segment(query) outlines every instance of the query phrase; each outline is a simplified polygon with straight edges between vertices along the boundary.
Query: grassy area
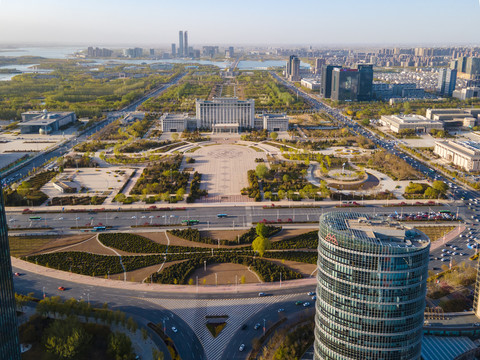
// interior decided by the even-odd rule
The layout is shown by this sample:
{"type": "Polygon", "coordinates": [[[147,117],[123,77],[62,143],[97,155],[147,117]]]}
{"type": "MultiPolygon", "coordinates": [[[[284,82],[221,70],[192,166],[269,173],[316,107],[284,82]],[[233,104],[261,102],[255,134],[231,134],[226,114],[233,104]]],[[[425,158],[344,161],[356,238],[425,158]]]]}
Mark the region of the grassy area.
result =
{"type": "Polygon", "coordinates": [[[9,236],[10,254],[11,256],[18,257],[24,256],[33,252],[41,248],[56,238],[57,237],[45,236],[36,237],[14,236],[9,236]]]}
{"type": "Polygon", "coordinates": [[[415,226],[415,228],[427,235],[430,239],[432,243],[433,242],[437,240],[442,238],[445,235],[456,228],[456,226],[415,226]]]}
{"type": "Polygon", "coordinates": [[[210,332],[215,339],[221,332],[225,327],[227,324],[226,322],[222,322],[220,323],[208,323],[206,324],[207,328],[210,332]]]}

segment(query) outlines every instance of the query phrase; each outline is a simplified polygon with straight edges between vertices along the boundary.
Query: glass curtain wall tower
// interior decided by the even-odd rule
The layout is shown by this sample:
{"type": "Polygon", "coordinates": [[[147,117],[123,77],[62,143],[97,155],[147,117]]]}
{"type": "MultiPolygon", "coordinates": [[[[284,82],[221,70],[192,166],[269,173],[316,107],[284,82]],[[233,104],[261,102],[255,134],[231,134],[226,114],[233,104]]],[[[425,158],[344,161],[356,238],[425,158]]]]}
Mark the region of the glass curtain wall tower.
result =
{"type": "Polygon", "coordinates": [[[7,226],[2,190],[0,185],[0,359],[17,360],[21,360],[17,323],[16,307],[14,294],[11,264],[7,231],[7,226]]]}
{"type": "Polygon", "coordinates": [[[421,356],[421,343],[422,339],[430,241],[424,234],[419,231],[392,226],[384,219],[370,218],[366,214],[353,213],[328,213],[321,216],[319,233],[314,356],[314,360],[419,360],[421,356]]]}

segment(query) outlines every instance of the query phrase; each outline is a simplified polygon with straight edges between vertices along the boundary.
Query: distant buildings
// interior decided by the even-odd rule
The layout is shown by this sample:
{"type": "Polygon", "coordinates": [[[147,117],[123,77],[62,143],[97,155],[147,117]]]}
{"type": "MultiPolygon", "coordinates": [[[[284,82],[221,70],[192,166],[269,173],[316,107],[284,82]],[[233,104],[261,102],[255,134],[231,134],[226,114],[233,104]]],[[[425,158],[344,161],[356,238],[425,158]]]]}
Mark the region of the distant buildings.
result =
{"type": "Polygon", "coordinates": [[[343,68],[339,66],[332,65],[324,66],[322,68],[322,80],[320,89],[321,95],[325,98],[330,98],[337,101],[370,101],[373,97],[373,90],[372,86],[373,82],[373,65],[369,64],[358,64],[356,69],[343,68]]]}
{"type": "Polygon", "coordinates": [[[234,48],[235,47],[230,46],[229,48],[225,50],[225,57],[228,58],[233,58],[235,57],[234,48]]]}
{"type": "Polygon", "coordinates": [[[9,250],[8,233],[8,227],[5,212],[2,191],[0,191],[0,359],[17,360],[21,360],[16,307],[12,275],[12,270],[9,250]]]}
{"type": "Polygon", "coordinates": [[[424,89],[418,88],[415,83],[402,83],[396,84],[380,83],[372,84],[372,94],[374,99],[386,101],[392,99],[420,99],[425,98],[426,94],[424,89]]]}
{"type": "Polygon", "coordinates": [[[440,69],[437,88],[437,93],[441,96],[451,97],[455,89],[457,76],[457,70],[453,69],[446,68],[444,69],[440,69]]]}
{"type": "Polygon", "coordinates": [[[196,100],[196,117],[198,121],[198,127],[202,129],[211,129],[216,132],[238,132],[244,129],[250,129],[254,127],[255,104],[254,100],[240,100],[237,98],[215,98],[211,101],[205,100],[196,100]]]}
{"type": "Polygon", "coordinates": [[[49,112],[46,110],[41,111],[33,111],[22,113],[22,121],[19,125],[22,133],[33,133],[48,134],[57,131],[64,126],[74,123],[76,120],[76,116],[74,112],[49,112]]]}
{"type": "Polygon", "coordinates": [[[184,57],[190,57],[190,49],[188,43],[188,31],[184,31],[184,35],[183,54],[184,57]]]}
{"type": "Polygon", "coordinates": [[[444,124],[440,121],[431,120],[423,116],[417,115],[393,115],[385,116],[385,115],[380,118],[379,122],[384,126],[388,127],[392,132],[398,133],[402,130],[413,130],[416,132],[420,132],[427,133],[433,130],[444,130],[444,124]]]}
{"type": "Polygon", "coordinates": [[[176,45],[177,44],[173,43],[171,45],[171,57],[174,58],[175,58],[177,54],[176,53],[176,45]]]}
{"type": "Polygon", "coordinates": [[[173,114],[165,113],[160,119],[160,126],[162,132],[182,132],[186,130],[193,130],[197,128],[197,120],[189,117],[188,113],[180,114],[173,114]]]}
{"type": "Polygon", "coordinates": [[[183,31],[179,31],[179,40],[178,53],[178,57],[183,57],[184,55],[184,44],[183,31]]]}
{"type": "Polygon", "coordinates": [[[333,65],[327,65],[322,67],[321,94],[324,98],[331,98],[332,80],[332,73],[335,68],[341,68],[341,66],[333,65]]]}
{"type": "Polygon", "coordinates": [[[108,49],[104,48],[100,48],[96,47],[97,48],[89,47],[88,46],[87,53],[88,57],[111,57],[113,53],[113,50],[108,49]]]}
{"type": "Polygon", "coordinates": [[[357,70],[353,69],[339,68],[334,68],[332,74],[332,82],[331,99],[338,101],[356,101],[358,96],[359,86],[359,74],[357,70]]]}
{"type": "Polygon", "coordinates": [[[455,90],[452,95],[453,97],[461,100],[465,100],[473,98],[480,98],[480,87],[469,87],[459,90],[455,90]]]}
{"type": "Polygon", "coordinates": [[[451,62],[450,67],[451,69],[455,69],[459,78],[471,80],[480,79],[480,57],[460,57],[455,60],[451,62]]]}
{"type": "Polygon", "coordinates": [[[286,65],[285,76],[288,80],[293,81],[299,81],[301,80],[300,73],[300,59],[295,55],[290,55],[289,60],[288,60],[286,65]]]}
{"type": "Polygon", "coordinates": [[[427,109],[426,113],[426,117],[429,119],[443,122],[445,128],[462,127],[472,127],[478,124],[478,118],[480,114],[480,109],[476,108],[470,109],[427,109]]]}
{"type": "Polygon", "coordinates": [[[215,57],[218,53],[219,55],[219,47],[217,46],[203,46],[202,51],[202,55],[206,57],[215,57]]]}
{"type": "Polygon", "coordinates": [[[319,232],[315,326],[314,360],[372,359],[379,360],[420,360],[424,318],[426,288],[430,243],[429,239],[421,232],[401,226],[391,226],[382,218],[372,218],[368,215],[354,212],[338,213],[326,213],[320,217],[319,232]]]}
{"type": "Polygon", "coordinates": [[[320,90],[321,88],[322,83],[321,82],[319,79],[311,79],[303,78],[301,81],[301,86],[303,86],[309,89],[314,90],[320,90]]]}
{"type": "Polygon", "coordinates": [[[320,75],[322,71],[322,67],[326,64],[326,60],[322,58],[316,58],[315,61],[314,73],[317,75],[320,75]]]}
{"type": "Polygon", "coordinates": [[[454,141],[435,141],[434,153],[451,163],[462,168],[466,171],[480,171],[480,143],[471,141],[456,142],[454,141]]]}
{"type": "Polygon", "coordinates": [[[124,56],[131,58],[136,58],[141,57],[143,56],[143,52],[142,48],[127,48],[129,49],[124,49],[124,56]]]}

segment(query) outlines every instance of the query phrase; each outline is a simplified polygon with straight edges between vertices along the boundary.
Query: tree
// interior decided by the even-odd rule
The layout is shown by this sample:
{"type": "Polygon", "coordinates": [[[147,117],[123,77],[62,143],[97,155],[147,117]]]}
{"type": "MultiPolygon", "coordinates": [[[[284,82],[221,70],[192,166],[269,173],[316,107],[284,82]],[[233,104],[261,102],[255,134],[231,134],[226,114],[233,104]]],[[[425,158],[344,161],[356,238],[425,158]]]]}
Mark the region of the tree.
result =
{"type": "Polygon", "coordinates": [[[75,357],[89,340],[91,336],[87,333],[76,317],[71,317],[66,320],[54,320],[50,326],[46,329],[44,339],[44,345],[48,352],[51,352],[60,358],[69,359],[75,357]]]}
{"type": "Polygon", "coordinates": [[[258,236],[252,243],[252,247],[253,251],[258,253],[260,257],[263,257],[264,253],[266,250],[270,249],[271,245],[270,241],[266,238],[262,236],[258,236]]]}
{"type": "Polygon", "coordinates": [[[260,179],[264,179],[268,173],[268,169],[266,165],[264,164],[258,164],[255,171],[256,176],[260,178],[260,179]]]}
{"type": "Polygon", "coordinates": [[[433,199],[438,198],[439,194],[439,191],[431,187],[430,187],[425,190],[424,196],[427,198],[433,199]]]}
{"type": "Polygon", "coordinates": [[[278,137],[278,133],[276,132],[272,132],[271,131],[270,136],[272,140],[276,140],[278,137]]]}
{"type": "Polygon", "coordinates": [[[285,192],[284,190],[280,190],[279,189],[278,194],[279,199],[284,199],[285,197],[285,192]]]}
{"type": "Polygon", "coordinates": [[[164,360],[164,353],[156,349],[152,349],[152,356],[153,360],[164,360]]]}
{"type": "Polygon", "coordinates": [[[240,283],[243,284],[247,283],[246,282],[246,278],[245,275],[242,275],[240,279],[240,283]]]}
{"type": "Polygon", "coordinates": [[[272,192],[268,191],[267,190],[264,194],[264,198],[267,199],[271,199],[272,195],[272,192]]]}
{"type": "Polygon", "coordinates": [[[282,179],[284,183],[288,183],[290,180],[290,176],[288,174],[284,174],[286,175],[283,175],[282,179]]]}
{"type": "Polygon", "coordinates": [[[445,182],[438,180],[436,181],[434,181],[432,185],[433,189],[437,190],[438,191],[442,194],[445,194],[449,188],[447,184],[445,182]]]}
{"type": "Polygon", "coordinates": [[[134,356],[132,348],[132,344],[130,338],[125,334],[121,332],[114,332],[116,333],[111,333],[109,337],[107,353],[116,360],[129,360],[134,358],[134,356]]]}
{"type": "Polygon", "coordinates": [[[268,233],[268,230],[265,224],[261,222],[258,222],[256,226],[256,234],[259,236],[266,237],[268,233]]]}

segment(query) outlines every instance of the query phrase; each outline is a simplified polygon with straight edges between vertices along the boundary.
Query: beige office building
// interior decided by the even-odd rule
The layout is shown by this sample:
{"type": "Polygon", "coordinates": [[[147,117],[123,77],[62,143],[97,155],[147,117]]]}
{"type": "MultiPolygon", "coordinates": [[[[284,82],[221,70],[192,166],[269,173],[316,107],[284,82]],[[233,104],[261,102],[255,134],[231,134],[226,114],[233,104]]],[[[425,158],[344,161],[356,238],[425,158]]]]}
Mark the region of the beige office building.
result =
{"type": "Polygon", "coordinates": [[[417,115],[395,115],[385,116],[385,115],[380,118],[379,122],[384,126],[388,127],[393,132],[397,133],[403,130],[411,129],[417,132],[422,132],[427,133],[431,130],[443,130],[444,126],[442,122],[433,120],[430,120],[425,117],[417,115]]]}
{"type": "Polygon", "coordinates": [[[435,143],[434,153],[451,163],[462,168],[467,171],[480,171],[480,143],[471,141],[456,142],[452,141],[439,141],[435,143]]]}

